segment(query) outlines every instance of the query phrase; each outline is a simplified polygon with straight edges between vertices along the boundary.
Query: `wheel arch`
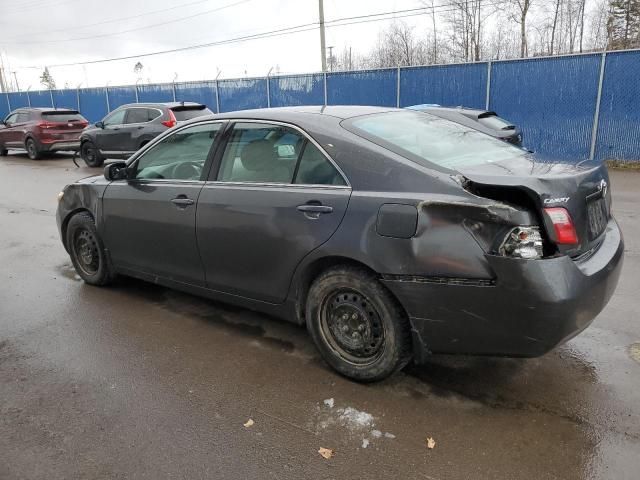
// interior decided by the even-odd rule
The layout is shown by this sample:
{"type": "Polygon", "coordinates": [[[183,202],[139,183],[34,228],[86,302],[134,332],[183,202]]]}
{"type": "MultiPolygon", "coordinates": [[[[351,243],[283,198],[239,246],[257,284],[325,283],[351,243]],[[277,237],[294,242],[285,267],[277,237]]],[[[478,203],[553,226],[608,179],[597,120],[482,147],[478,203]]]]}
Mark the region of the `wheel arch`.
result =
{"type": "MultiPolygon", "coordinates": [[[[368,265],[362,262],[349,257],[334,255],[330,255],[314,259],[303,266],[296,276],[292,291],[295,301],[295,319],[296,323],[305,324],[305,312],[307,295],[311,285],[316,278],[326,270],[340,266],[349,266],[362,269],[372,274],[377,278],[380,278],[380,274],[368,265]]],[[[406,311],[396,295],[392,292],[382,283],[379,284],[386,290],[387,290],[407,316],[406,311]]]]}
{"type": "Polygon", "coordinates": [[[68,212],[68,213],[63,220],[60,228],[63,245],[66,251],[69,252],[69,249],[67,243],[67,230],[68,224],[72,217],[74,217],[76,214],[85,212],[89,214],[95,223],[95,217],[93,213],[88,208],[84,207],[80,207],[68,212]]]}

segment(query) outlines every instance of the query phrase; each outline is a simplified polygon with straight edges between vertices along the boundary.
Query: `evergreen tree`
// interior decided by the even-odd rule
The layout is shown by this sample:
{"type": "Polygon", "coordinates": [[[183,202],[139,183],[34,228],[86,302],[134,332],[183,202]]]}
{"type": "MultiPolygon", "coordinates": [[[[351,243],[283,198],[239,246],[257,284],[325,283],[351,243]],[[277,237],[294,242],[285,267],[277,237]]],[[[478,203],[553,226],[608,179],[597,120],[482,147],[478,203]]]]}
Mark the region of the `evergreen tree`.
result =
{"type": "Polygon", "coordinates": [[[51,90],[56,88],[55,80],[53,78],[48,69],[46,66],[43,72],[40,77],[40,83],[47,88],[51,90]]]}

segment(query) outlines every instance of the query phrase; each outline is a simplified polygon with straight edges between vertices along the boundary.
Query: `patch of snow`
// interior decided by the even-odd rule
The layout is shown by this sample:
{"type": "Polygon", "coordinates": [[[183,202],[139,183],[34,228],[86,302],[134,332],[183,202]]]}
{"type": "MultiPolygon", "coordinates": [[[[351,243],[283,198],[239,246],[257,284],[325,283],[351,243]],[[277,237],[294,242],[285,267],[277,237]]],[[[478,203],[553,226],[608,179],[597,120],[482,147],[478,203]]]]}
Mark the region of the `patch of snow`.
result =
{"type": "Polygon", "coordinates": [[[365,438],[362,441],[362,448],[365,449],[367,448],[369,444],[369,440],[365,438]]]}
{"type": "Polygon", "coordinates": [[[379,430],[372,430],[371,432],[371,436],[374,438],[380,438],[382,436],[382,432],[379,430]]]}
{"type": "Polygon", "coordinates": [[[334,407],[334,398],[328,398],[330,399],[325,399],[323,403],[328,407],[330,408],[330,409],[334,407]]]}
{"type": "Polygon", "coordinates": [[[338,416],[338,420],[345,426],[351,429],[362,429],[368,427],[373,426],[374,422],[374,417],[370,414],[366,412],[358,410],[352,407],[348,407],[344,408],[337,409],[338,416]]]}
{"type": "Polygon", "coordinates": [[[384,433],[385,438],[394,439],[397,437],[394,434],[388,432],[384,433]]]}

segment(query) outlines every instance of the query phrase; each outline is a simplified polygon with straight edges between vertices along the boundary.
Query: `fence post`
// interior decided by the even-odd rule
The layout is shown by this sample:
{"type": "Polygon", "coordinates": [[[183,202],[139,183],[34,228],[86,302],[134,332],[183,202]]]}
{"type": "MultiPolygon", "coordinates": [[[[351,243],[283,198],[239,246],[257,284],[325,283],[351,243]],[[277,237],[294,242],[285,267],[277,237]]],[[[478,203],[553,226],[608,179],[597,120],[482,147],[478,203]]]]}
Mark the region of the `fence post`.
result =
{"type": "Polygon", "coordinates": [[[398,64],[397,71],[397,75],[396,94],[396,107],[399,108],[400,106],[400,80],[401,68],[398,64]]]}
{"type": "Polygon", "coordinates": [[[136,81],[135,88],[135,103],[139,103],[139,95],[138,88],[138,84],[136,81]]]}
{"type": "Polygon", "coordinates": [[[219,92],[219,82],[217,78],[215,81],[216,105],[216,113],[220,113],[220,109],[219,92]]]}
{"type": "Polygon", "coordinates": [[[80,111],[81,111],[80,102],[80,90],[79,85],[76,89],[76,94],[77,106],[77,110],[80,111]]]}
{"type": "Polygon", "coordinates": [[[27,89],[26,94],[27,96],[28,106],[31,107],[31,102],[29,93],[29,89],[27,89]]]}
{"type": "Polygon", "coordinates": [[[173,82],[172,85],[173,101],[174,102],[176,102],[176,89],[175,82],[173,82]]]}
{"type": "Polygon", "coordinates": [[[594,116],[592,134],[590,150],[589,156],[589,160],[593,160],[595,156],[595,152],[597,139],[599,120],[600,108],[602,92],[604,77],[606,61],[606,57],[607,53],[603,51],[601,58],[600,70],[598,88],[597,94],[596,105],[594,116]]]}
{"type": "Polygon", "coordinates": [[[9,93],[7,92],[5,92],[7,104],[8,105],[9,113],[10,113],[12,109],[11,110],[11,105],[9,97],[9,93]]]}
{"type": "Polygon", "coordinates": [[[55,109],[56,108],[54,100],[53,92],[52,89],[49,90],[50,96],[52,107],[53,108],[55,109]]]}
{"type": "Polygon", "coordinates": [[[489,60],[487,66],[487,80],[486,91],[485,106],[485,110],[489,110],[490,104],[490,100],[491,80],[492,66],[492,62],[493,61],[489,60]]]}
{"type": "Polygon", "coordinates": [[[105,96],[106,100],[107,112],[108,114],[111,110],[110,109],[110,104],[108,92],[108,86],[106,86],[105,89],[105,96]]]}
{"type": "Polygon", "coordinates": [[[327,73],[325,72],[323,72],[323,76],[324,96],[324,104],[326,107],[328,103],[327,82],[327,73]]]}

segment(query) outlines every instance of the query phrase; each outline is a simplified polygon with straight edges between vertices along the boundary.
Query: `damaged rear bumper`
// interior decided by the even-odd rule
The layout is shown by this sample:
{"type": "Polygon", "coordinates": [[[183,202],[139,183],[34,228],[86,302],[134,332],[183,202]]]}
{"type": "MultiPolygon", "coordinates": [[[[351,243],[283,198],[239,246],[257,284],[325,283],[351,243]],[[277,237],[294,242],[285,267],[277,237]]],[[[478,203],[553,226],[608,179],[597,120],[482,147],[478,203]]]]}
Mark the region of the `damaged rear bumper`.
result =
{"type": "Polygon", "coordinates": [[[592,255],[581,260],[574,260],[567,256],[537,260],[524,260],[488,255],[487,260],[496,277],[492,280],[433,279],[426,277],[409,277],[385,276],[382,280],[401,302],[410,317],[413,333],[416,360],[421,361],[428,352],[535,357],[540,356],[584,330],[605,306],[616,288],[622,266],[624,245],[621,233],[615,220],[611,219],[602,242],[592,255]]]}

